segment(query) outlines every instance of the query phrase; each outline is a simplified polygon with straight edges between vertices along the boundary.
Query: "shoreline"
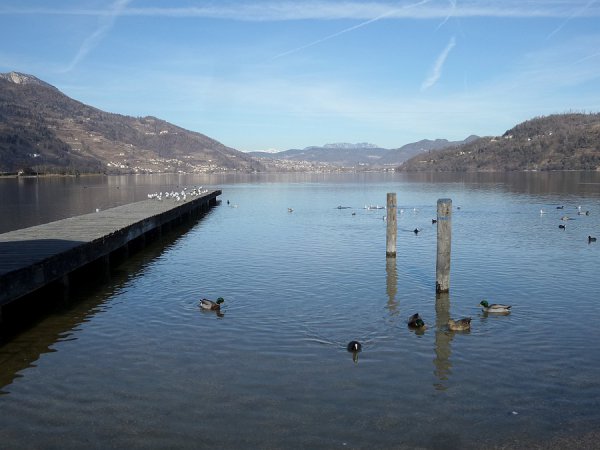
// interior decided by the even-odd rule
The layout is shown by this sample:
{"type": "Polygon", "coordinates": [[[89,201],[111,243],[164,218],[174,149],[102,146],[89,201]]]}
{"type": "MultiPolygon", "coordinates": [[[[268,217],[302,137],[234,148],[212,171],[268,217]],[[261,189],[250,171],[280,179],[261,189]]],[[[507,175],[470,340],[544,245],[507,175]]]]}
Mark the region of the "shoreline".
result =
{"type": "MultiPolygon", "coordinates": [[[[600,172],[600,169],[592,170],[577,170],[573,169],[559,170],[506,170],[492,171],[488,170],[472,171],[457,171],[415,170],[397,170],[391,171],[387,169],[344,170],[339,168],[335,171],[343,173],[388,173],[390,172],[408,174],[483,174],[534,173],[595,173],[600,172]]],[[[194,173],[166,172],[146,173],[142,174],[138,173],[106,173],[102,172],[94,173],[88,173],[70,174],[52,173],[36,174],[0,173],[0,179],[21,178],[27,179],[36,178],[50,178],[54,177],[59,178],[77,178],[91,176],[106,176],[147,175],[201,175],[194,173]]],[[[259,174],[324,173],[320,171],[267,171],[263,172],[253,172],[259,174]]],[[[239,173],[235,171],[226,172],[215,172],[200,174],[203,175],[208,175],[234,173],[239,173]]]]}

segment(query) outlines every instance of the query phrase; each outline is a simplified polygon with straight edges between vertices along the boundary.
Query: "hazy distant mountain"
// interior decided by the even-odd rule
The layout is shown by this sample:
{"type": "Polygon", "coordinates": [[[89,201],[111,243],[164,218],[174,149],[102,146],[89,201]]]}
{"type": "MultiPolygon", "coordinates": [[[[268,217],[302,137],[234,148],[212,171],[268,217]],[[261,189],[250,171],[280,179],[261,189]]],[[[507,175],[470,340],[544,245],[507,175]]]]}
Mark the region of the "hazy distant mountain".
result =
{"type": "Polygon", "coordinates": [[[275,153],[259,152],[251,152],[250,154],[258,158],[315,162],[331,164],[340,167],[347,167],[378,168],[398,166],[408,159],[417,154],[441,148],[458,146],[478,137],[471,136],[463,141],[452,142],[445,139],[425,140],[405,145],[397,149],[386,149],[370,143],[360,143],[356,144],[340,143],[327,144],[322,146],[312,146],[301,149],[292,149],[275,153]]]}
{"type": "Polygon", "coordinates": [[[325,144],[322,148],[331,149],[374,149],[381,148],[376,145],[369,143],[358,143],[354,144],[350,143],[332,143],[330,144],[325,144]]]}
{"type": "Polygon", "coordinates": [[[255,171],[265,169],[260,163],[246,154],[225,146],[217,141],[202,134],[186,130],[154,117],[133,117],[108,113],[69,98],[54,87],[30,75],[15,72],[0,74],[0,172],[15,172],[21,170],[55,173],[98,172],[121,173],[174,172],[206,172],[228,170],[255,171]]]}
{"type": "Polygon", "coordinates": [[[505,132],[502,136],[479,138],[457,148],[429,152],[406,161],[400,169],[408,171],[491,171],[548,170],[600,170],[600,114],[561,114],[535,118],[524,122],[505,132]]]}
{"type": "Polygon", "coordinates": [[[450,147],[456,147],[472,141],[478,139],[478,136],[472,135],[461,141],[449,141],[445,139],[440,139],[430,140],[426,139],[413,143],[407,144],[397,149],[392,149],[382,158],[381,163],[387,165],[399,165],[418,154],[433,150],[437,150],[450,147]]]}
{"type": "Polygon", "coordinates": [[[323,163],[341,167],[351,167],[366,164],[371,164],[375,161],[380,159],[388,150],[379,147],[373,144],[365,143],[352,144],[346,143],[335,143],[322,146],[312,146],[301,149],[292,149],[275,153],[257,152],[249,152],[253,156],[261,158],[294,161],[303,161],[323,163]]]}

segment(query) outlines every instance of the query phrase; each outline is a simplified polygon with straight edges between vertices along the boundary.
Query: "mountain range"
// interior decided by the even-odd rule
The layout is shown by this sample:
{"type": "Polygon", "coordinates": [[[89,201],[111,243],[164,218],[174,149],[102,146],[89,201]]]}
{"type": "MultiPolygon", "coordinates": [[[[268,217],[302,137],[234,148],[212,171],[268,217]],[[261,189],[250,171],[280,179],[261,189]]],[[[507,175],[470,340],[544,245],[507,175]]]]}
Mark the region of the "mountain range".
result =
{"type": "Polygon", "coordinates": [[[266,170],[261,163],[247,154],[228,147],[200,133],[189,131],[154,117],[133,117],[105,112],[70,98],[53,86],[33,76],[16,72],[0,74],[0,173],[13,173],[17,171],[43,173],[150,173],[171,172],[202,173],[220,171],[236,171],[252,172],[266,170]]]}
{"type": "Polygon", "coordinates": [[[327,144],[323,146],[312,146],[301,149],[292,149],[279,152],[248,152],[253,156],[260,159],[267,167],[270,161],[305,161],[315,163],[325,163],[336,167],[357,168],[383,168],[388,167],[393,168],[399,166],[405,161],[416,155],[433,150],[445,148],[454,148],[479,138],[472,135],[461,141],[449,141],[445,139],[428,140],[427,139],[405,145],[399,148],[388,149],[369,143],[341,143],[327,144]]]}
{"type": "Polygon", "coordinates": [[[277,152],[241,152],[200,133],[187,130],[155,117],[134,117],[111,113],[86,105],[65,95],[55,87],[31,75],[15,72],[0,74],[0,174],[20,173],[203,173],[229,171],[251,172],[274,171],[355,170],[456,171],[561,170],[600,170],[600,113],[568,113],[534,118],[519,124],[499,136],[484,137],[470,136],[460,141],[449,141],[445,139],[424,140],[388,150],[372,143],[335,143],[277,152]]]}
{"type": "Polygon", "coordinates": [[[149,173],[174,172],[199,173],[221,171],[314,170],[326,167],[336,169],[363,169],[395,167],[416,154],[445,147],[454,147],[470,140],[451,142],[444,139],[424,140],[394,149],[386,149],[370,143],[336,143],[291,150],[276,153],[258,152],[242,153],[200,133],[189,131],[155,117],[132,117],[103,111],[70,98],[53,86],[29,74],[12,72],[0,74],[0,173],[149,173]]]}

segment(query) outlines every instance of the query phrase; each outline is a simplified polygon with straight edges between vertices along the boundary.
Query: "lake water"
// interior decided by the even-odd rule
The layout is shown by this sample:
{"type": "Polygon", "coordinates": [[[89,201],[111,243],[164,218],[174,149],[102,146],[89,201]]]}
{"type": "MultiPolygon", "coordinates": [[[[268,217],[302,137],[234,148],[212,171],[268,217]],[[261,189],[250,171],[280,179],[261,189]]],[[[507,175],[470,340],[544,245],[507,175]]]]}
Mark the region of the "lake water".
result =
{"type": "Polygon", "coordinates": [[[109,281],[86,290],[68,304],[0,346],[0,448],[511,448],[596,446],[600,424],[600,243],[588,243],[588,235],[600,237],[600,173],[528,173],[524,174],[418,175],[395,174],[101,177],[38,179],[0,179],[0,209],[3,231],[144,199],[148,193],[196,183],[222,190],[221,203],[199,221],[150,245],[114,270],[109,281]],[[439,198],[452,198],[452,263],[449,294],[435,297],[436,243],[436,203],[439,198]],[[364,210],[365,205],[385,204],[387,191],[398,193],[398,257],[386,260],[384,210],[364,210]],[[477,305],[482,299],[513,305],[510,316],[485,315],[477,305]],[[198,309],[199,298],[225,297],[221,316],[198,309]],[[472,317],[471,332],[448,332],[447,318],[472,317]],[[406,318],[418,311],[429,327],[420,334],[406,328],[406,318]],[[356,363],[345,347],[351,339],[364,345],[356,363]]]}

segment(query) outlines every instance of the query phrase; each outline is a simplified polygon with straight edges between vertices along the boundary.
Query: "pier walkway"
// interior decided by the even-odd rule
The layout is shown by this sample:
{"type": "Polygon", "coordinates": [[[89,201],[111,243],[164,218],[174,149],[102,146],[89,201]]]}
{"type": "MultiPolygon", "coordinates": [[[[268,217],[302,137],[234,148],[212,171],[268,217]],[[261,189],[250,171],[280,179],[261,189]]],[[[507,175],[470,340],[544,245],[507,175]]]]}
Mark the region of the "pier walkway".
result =
{"type": "Polygon", "coordinates": [[[0,307],[58,280],[68,285],[68,275],[74,271],[104,258],[108,265],[111,253],[125,249],[133,243],[142,246],[148,238],[159,235],[164,227],[170,227],[200,214],[217,204],[217,196],[221,194],[221,190],[212,190],[183,201],[150,199],[97,212],[69,218],[45,224],[0,234],[0,307]]]}

